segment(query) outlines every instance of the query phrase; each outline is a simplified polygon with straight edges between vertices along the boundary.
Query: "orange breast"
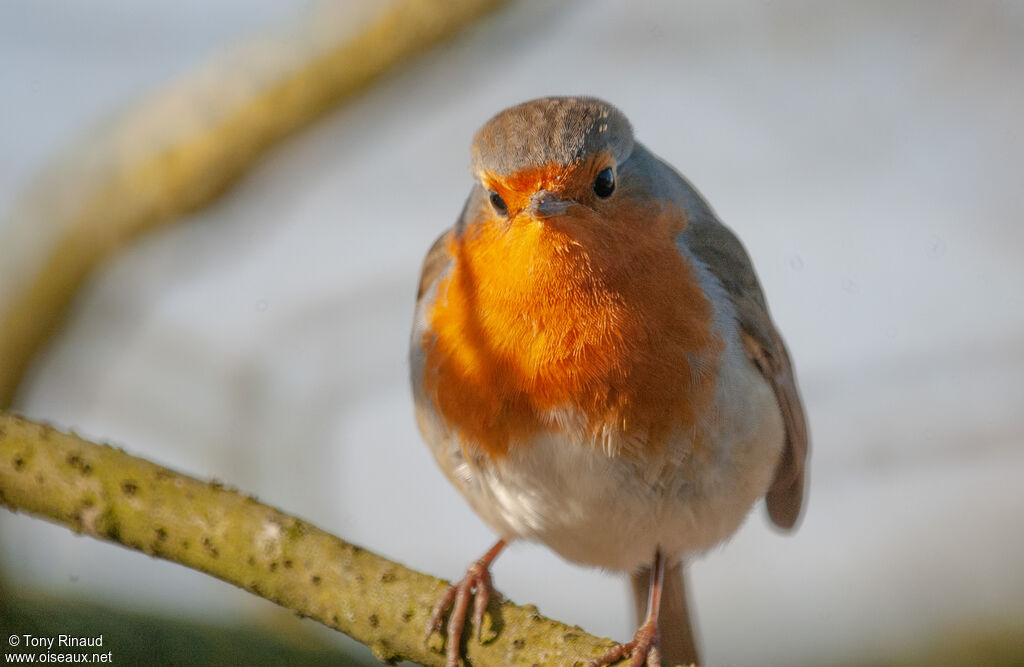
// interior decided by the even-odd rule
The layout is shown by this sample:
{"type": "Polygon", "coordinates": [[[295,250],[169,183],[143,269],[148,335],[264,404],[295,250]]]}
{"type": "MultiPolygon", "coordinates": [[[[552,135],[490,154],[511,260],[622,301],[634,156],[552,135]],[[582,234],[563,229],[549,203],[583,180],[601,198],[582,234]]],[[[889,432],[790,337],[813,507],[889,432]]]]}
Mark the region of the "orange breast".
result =
{"type": "Polygon", "coordinates": [[[641,208],[623,197],[619,210],[601,220],[591,209],[576,205],[567,217],[541,222],[523,216],[513,221],[487,220],[470,225],[459,238],[453,235],[449,250],[457,261],[438,289],[436,301],[428,315],[431,325],[426,336],[425,388],[442,418],[461,436],[466,446],[478,446],[493,457],[503,456],[514,443],[524,443],[541,429],[552,428],[552,410],[570,409],[583,418],[583,435],[596,445],[609,428],[642,446],[660,447],[671,433],[692,427],[714,392],[714,362],[723,347],[712,326],[712,309],[692,270],[673,243],[685,222],[680,213],[654,205],[641,208]]]}

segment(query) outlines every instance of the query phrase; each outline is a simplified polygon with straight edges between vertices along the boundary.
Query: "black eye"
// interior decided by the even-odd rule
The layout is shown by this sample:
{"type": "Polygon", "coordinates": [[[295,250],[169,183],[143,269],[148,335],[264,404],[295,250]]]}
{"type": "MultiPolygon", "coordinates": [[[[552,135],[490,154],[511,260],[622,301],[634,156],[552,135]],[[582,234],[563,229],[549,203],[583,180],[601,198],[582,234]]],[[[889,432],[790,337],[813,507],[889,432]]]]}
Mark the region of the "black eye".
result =
{"type": "Polygon", "coordinates": [[[508,214],[508,208],[502,197],[496,192],[492,190],[489,193],[489,199],[490,203],[497,214],[502,217],[506,217],[508,214]]]}
{"type": "Polygon", "coordinates": [[[615,188],[615,182],[614,173],[611,167],[607,167],[598,174],[593,184],[593,189],[596,195],[601,198],[607,198],[612,194],[615,188]]]}

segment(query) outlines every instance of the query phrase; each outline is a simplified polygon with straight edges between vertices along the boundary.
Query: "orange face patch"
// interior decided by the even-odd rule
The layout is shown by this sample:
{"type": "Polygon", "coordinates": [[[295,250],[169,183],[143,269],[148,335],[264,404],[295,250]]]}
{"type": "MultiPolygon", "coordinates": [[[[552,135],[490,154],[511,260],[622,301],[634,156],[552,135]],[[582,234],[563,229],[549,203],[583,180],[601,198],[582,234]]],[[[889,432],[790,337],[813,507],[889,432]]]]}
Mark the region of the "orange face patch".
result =
{"type": "Polygon", "coordinates": [[[550,163],[526,169],[510,175],[504,175],[486,172],[479,175],[482,182],[487,189],[496,191],[503,199],[508,207],[512,217],[526,209],[533,194],[541,190],[560,192],[571,197],[580,190],[588,188],[597,172],[613,163],[609,152],[601,152],[586,159],[568,166],[550,163]]]}
{"type": "MultiPolygon", "coordinates": [[[[512,445],[552,425],[551,411],[568,408],[583,417],[585,434],[595,445],[610,428],[642,446],[658,447],[673,433],[693,426],[699,410],[710,400],[714,387],[713,363],[723,346],[711,327],[712,309],[693,272],[673,243],[685,223],[680,214],[660,205],[643,205],[622,195],[603,217],[586,206],[574,205],[567,216],[539,221],[524,215],[508,220],[485,219],[469,225],[461,236],[451,238],[449,250],[456,260],[428,315],[431,327],[426,339],[425,387],[442,418],[470,445],[477,445],[494,458],[504,455],[512,445]]],[[[553,174],[524,175],[513,192],[531,192],[553,174]]]]}
{"type": "Polygon", "coordinates": [[[498,192],[507,204],[513,216],[527,207],[532,193],[541,190],[552,190],[559,189],[572,173],[557,164],[548,164],[536,168],[525,170],[511,176],[505,177],[495,174],[484,174],[482,179],[488,189],[498,192]]]}

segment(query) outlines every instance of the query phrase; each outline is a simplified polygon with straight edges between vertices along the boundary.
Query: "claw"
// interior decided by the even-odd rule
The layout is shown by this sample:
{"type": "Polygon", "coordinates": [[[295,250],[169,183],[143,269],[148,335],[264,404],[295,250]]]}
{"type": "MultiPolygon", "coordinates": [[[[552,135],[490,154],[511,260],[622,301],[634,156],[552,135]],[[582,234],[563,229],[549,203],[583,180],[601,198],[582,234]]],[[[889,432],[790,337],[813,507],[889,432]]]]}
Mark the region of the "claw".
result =
{"type": "Polygon", "coordinates": [[[476,587],[474,603],[474,613],[473,620],[476,628],[477,640],[479,643],[483,643],[483,628],[484,614],[488,604],[492,587],[492,582],[488,568],[482,568],[480,572],[480,579],[476,587]]]}
{"type": "Polygon", "coordinates": [[[450,606],[452,610],[448,620],[446,644],[446,667],[458,667],[460,641],[465,624],[470,597],[475,595],[473,621],[476,626],[477,641],[482,642],[482,632],[484,616],[490,596],[493,590],[489,567],[498,554],[506,546],[504,540],[499,540],[482,558],[471,565],[462,579],[451,586],[438,601],[434,607],[427,627],[426,642],[435,633],[440,633],[443,623],[444,613],[450,606]]]}
{"type": "Polygon", "coordinates": [[[424,640],[425,643],[429,643],[430,637],[435,633],[439,633],[442,626],[443,616],[445,611],[452,603],[458,591],[458,585],[450,586],[435,605],[428,623],[427,630],[424,640]]]}
{"type": "Polygon", "coordinates": [[[648,621],[641,625],[637,631],[632,641],[618,645],[597,659],[589,663],[587,667],[601,667],[612,664],[627,656],[631,656],[629,667],[659,667],[661,663],[658,647],[658,634],[657,623],[648,621]]]}

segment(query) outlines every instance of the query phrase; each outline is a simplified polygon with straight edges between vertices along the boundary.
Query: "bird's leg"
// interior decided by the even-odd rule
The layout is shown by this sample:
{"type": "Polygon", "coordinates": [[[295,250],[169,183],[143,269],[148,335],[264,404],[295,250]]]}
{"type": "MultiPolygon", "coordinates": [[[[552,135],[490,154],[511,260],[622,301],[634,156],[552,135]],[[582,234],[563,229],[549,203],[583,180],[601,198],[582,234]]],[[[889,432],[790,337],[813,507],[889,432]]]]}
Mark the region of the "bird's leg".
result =
{"type": "Polygon", "coordinates": [[[477,640],[482,641],[483,619],[490,595],[494,591],[489,570],[491,564],[507,544],[502,538],[496,542],[487,553],[469,567],[464,577],[449,588],[434,607],[427,629],[427,640],[434,632],[440,632],[442,626],[444,613],[450,607],[453,608],[448,620],[446,645],[447,667],[456,667],[458,663],[460,641],[466,618],[470,596],[475,594],[473,619],[477,632],[477,640]]]}
{"type": "Polygon", "coordinates": [[[660,666],[658,618],[666,566],[666,559],[659,548],[656,552],[651,574],[646,619],[637,630],[632,641],[618,645],[599,658],[589,663],[588,667],[600,667],[614,663],[628,655],[631,656],[629,667],[656,667],[660,666]]]}

